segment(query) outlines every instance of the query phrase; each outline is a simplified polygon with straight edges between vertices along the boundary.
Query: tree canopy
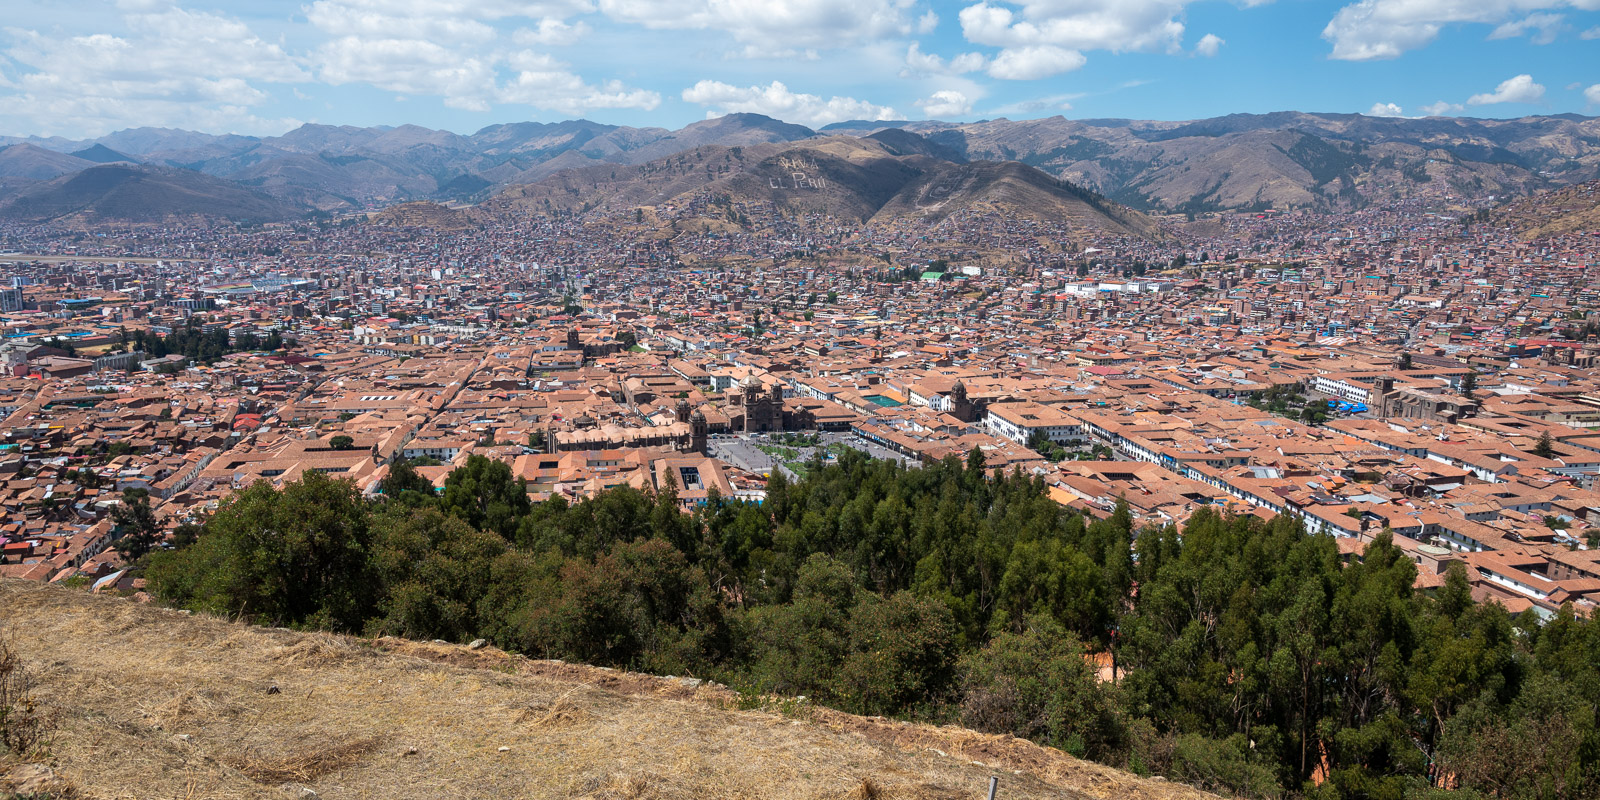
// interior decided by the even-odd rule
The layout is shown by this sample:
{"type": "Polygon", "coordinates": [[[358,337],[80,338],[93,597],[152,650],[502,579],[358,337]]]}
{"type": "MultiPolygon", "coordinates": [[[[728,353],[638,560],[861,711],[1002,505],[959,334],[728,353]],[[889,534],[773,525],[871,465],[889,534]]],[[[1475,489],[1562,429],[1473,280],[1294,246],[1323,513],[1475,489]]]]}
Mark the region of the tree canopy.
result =
{"type": "Polygon", "coordinates": [[[269,624],[461,641],[483,636],[516,653],[720,680],[747,693],[807,697],[847,711],[953,722],[1028,738],[1103,762],[1245,797],[1389,798],[1496,797],[1560,800],[1593,797],[1600,788],[1600,625],[1567,610],[1546,625],[1473,600],[1464,570],[1455,563],[1436,592],[1417,591],[1417,567],[1384,531],[1356,558],[1343,558],[1333,538],[1307,534],[1292,517],[1232,516],[1203,507],[1184,526],[1135,529],[1125,502],[1108,513],[1086,514],[1051,501],[1038,477],[987,470],[979,453],[913,469],[848,451],[794,483],[774,474],[761,505],[712,496],[690,514],[682,512],[674,486],[651,492],[621,486],[585,500],[533,502],[504,463],[476,457],[448,475],[442,495],[403,461],[391,466],[380,502],[368,503],[348,484],[312,472],[280,489],[259,483],[224,503],[187,546],[145,557],[151,588],[166,602],[269,624]]]}

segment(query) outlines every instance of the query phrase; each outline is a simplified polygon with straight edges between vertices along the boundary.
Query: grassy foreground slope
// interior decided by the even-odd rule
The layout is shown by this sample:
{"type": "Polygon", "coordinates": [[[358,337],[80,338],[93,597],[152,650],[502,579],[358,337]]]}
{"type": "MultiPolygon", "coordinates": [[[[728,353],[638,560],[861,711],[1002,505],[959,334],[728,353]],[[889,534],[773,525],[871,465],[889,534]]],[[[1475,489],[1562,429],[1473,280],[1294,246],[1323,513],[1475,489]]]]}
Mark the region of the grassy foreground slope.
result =
{"type": "Polygon", "coordinates": [[[15,649],[37,674],[42,694],[62,715],[51,749],[54,769],[90,798],[272,798],[309,796],[305,788],[324,798],[836,798],[979,798],[991,773],[1001,776],[1001,798],[1128,798],[1132,800],[1184,800],[1211,796],[1184,786],[1140,778],[1014,738],[860,717],[794,703],[770,704],[767,710],[740,710],[740,696],[726,689],[671,679],[513,656],[494,650],[391,639],[374,640],[253,627],[64,588],[0,580],[0,608],[15,649]]]}

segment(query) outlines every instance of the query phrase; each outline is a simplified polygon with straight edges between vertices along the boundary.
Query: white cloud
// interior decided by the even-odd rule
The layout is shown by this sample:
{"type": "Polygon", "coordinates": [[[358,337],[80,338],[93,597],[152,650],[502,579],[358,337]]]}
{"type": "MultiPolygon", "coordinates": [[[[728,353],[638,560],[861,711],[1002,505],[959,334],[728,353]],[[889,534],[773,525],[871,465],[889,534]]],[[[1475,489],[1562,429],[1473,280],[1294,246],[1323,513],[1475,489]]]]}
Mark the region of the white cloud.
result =
{"type": "Polygon", "coordinates": [[[1366,116],[1381,117],[1399,117],[1403,115],[1403,110],[1401,106],[1393,103],[1377,102],[1366,112],[1366,116]]]}
{"type": "Polygon", "coordinates": [[[1030,99],[1003,105],[984,114],[992,113],[1001,116],[1007,116],[1019,114],[1037,114],[1047,112],[1067,111],[1073,108],[1071,101],[1088,96],[1088,93],[1078,92],[1030,99]]]}
{"type": "Polygon", "coordinates": [[[306,8],[306,17],[317,29],[336,36],[365,37],[393,40],[436,40],[479,42],[493,39],[496,33],[492,27],[476,19],[448,13],[405,14],[382,5],[361,0],[319,0],[306,8]]]}
{"type": "Polygon", "coordinates": [[[495,70],[486,59],[467,57],[457,51],[426,40],[378,39],[345,36],[328,42],[317,51],[320,79],[330,84],[364,83],[387,90],[412,95],[435,95],[444,97],[447,106],[483,112],[489,108],[488,96],[494,87],[495,70]]]}
{"type": "Polygon", "coordinates": [[[511,18],[564,18],[595,11],[594,3],[588,0],[317,0],[307,8],[307,16],[321,28],[324,24],[317,19],[317,15],[332,15],[324,18],[362,19],[365,26],[379,26],[363,31],[391,35],[397,32],[390,26],[411,24],[407,20],[497,20],[511,18]]]}
{"type": "Polygon", "coordinates": [[[1534,82],[1529,74],[1520,74],[1499,84],[1493,93],[1473,94],[1467,101],[1467,105],[1483,105],[1505,103],[1533,103],[1542,98],[1546,87],[1534,82]]]}
{"type": "Polygon", "coordinates": [[[1421,107],[1421,111],[1430,116],[1439,116],[1454,113],[1458,113],[1464,110],[1464,106],[1460,104],[1444,101],[1442,100],[1435,103],[1421,107]]]}
{"type": "Polygon", "coordinates": [[[296,121],[263,119],[252,112],[270,98],[257,84],[304,82],[312,76],[278,45],[264,41],[239,20],[215,14],[168,8],[154,13],[128,13],[123,18],[126,35],[96,34],[69,36],[10,29],[11,46],[3,53],[13,64],[12,76],[3,82],[11,94],[0,95],[0,119],[34,133],[69,132],[80,135],[99,135],[124,126],[167,125],[212,130],[280,133],[296,121]]]}
{"type": "Polygon", "coordinates": [[[1201,38],[1196,44],[1194,49],[1196,54],[1205,57],[1212,57],[1216,56],[1221,46],[1225,44],[1225,40],[1213,34],[1208,33],[1201,38]]]}
{"type": "MultiPolygon", "coordinates": [[[[1194,0],[1016,0],[1010,4],[995,0],[983,0],[962,9],[958,16],[965,37],[969,42],[1003,48],[991,63],[990,74],[999,77],[1047,76],[1082,66],[1085,51],[1181,53],[1185,29],[1184,16],[1186,6],[1194,0]]],[[[1224,41],[1209,33],[1196,45],[1198,55],[1213,56],[1224,41]]],[[[1245,6],[1261,5],[1271,0],[1246,0],[1245,6]]]]}
{"type": "Polygon", "coordinates": [[[682,92],[685,101],[710,108],[708,118],[733,113],[756,113],[786,121],[815,127],[844,120],[857,119],[877,120],[898,118],[898,114],[891,108],[848,97],[837,96],[825,99],[817,95],[791,92],[782,82],[774,81],[766,86],[737,87],[719,81],[703,80],[682,92]]]}
{"type": "Polygon", "coordinates": [[[536,28],[520,28],[513,33],[512,39],[517,45],[528,46],[540,45],[549,46],[562,46],[571,45],[589,33],[589,26],[581,21],[571,25],[560,19],[546,18],[541,20],[536,28]]]}
{"type": "Polygon", "coordinates": [[[803,3],[792,0],[599,0],[599,9],[613,19],[654,29],[722,30],[747,47],[741,53],[758,55],[763,49],[784,52],[851,47],[893,36],[907,36],[931,24],[926,13],[916,20],[910,16],[916,0],[809,0],[803,3]]]}
{"type": "Polygon", "coordinates": [[[1532,13],[1537,11],[1566,8],[1600,10],[1599,0],[1402,0],[1363,0],[1340,9],[1325,27],[1322,36],[1333,44],[1331,58],[1364,61],[1396,58],[1404,52],[1422,47],[1432,42],[1446,25],[1467,23],[1498,25],[1489,38],[1507,38],[1536,30],[1535,42],[1553,40],[1561,25],[1560,15],[1532,13]]]}
{"type": "Polygon", "coordinates": [[[590,84],[559,61],[530,47],[570,45],[589,32],[585,22],[567,22],[570,16],[595,10],[589,0],[547,0],[538,3],[519,0],[319,0],[308,9],[307,16],[316,27],[336,37],[320,45],[314,53],[319,78],[331,84],[362,83],[407,95],[440,96],[447,107],[486,112],[495,103],[519,104],[571,114],[597,108],[657,108],[661,98],[656,92],[630,88],[613,81],[598,86],[590,84]],[[532,23],[515,29],[510,37],[513,48],[502,45],[493,22],[526,20],[532,23]]]}
{"type": "Polygon", "coordinates": [[[576,75],[566,70],[564,64],[551,58],[530,53],[513,57],[510,63],[517,71],[514,78],[495,92],[495,99],[500,102],[525,104],[571,114],[599,108],[635,108],[653,111],[661,102],[657,92],[629,88],[616,81],[610,81],[598,87],[589,85],[576,75]]]}
{"type": "Polygon", "coordinates": [[[933,93],[930,97],[917,102],[927,116],[931,118],[950,117],[962,117],[970,113],[972,108],[972,101],[963,92],[952,90],[942,90],[933,93]]]}
{"type": "Polygon", "coordinates": [[[564,63],[543,54],[527,51],[512,53],[503,59],[512,74],[503,84],[497,79],[497,59],[466,57],[459,52],[424,41],[344,37],[328,44],[319,51],[322,62],[321,79],[336,85],[357,82],[404,94],[441,96],[446,106],[474,111],[488,110],[494,102],[520,104],[572,114],[598,108],[656,108],[660,102],[659,93],[627,88],[614,80],[596,88],[568,70],[564,63]]]}
{"type": "Polygon", "coordinates": [[[1078,69],[1086,63],[1086,58],[1080,52],[1050,45],[1039,45],[1003,49],[989,65],[988,74],[996,78],[1011,80],[1033,80],[1078,69]]]}
{"type": "Polygon", "coordinates": [[[933,75],[957,75],[981,70],[987,65],[987,59],[980,53],[966,53],[955,56],[947,62],[939,55],[922,53],[919,43],[912,41],[905,57],[905,68],[901,73],[902,77],[933,75]]]}
{"type": "Polygon", "coordinates": [[[1580,38],[1584,40],[1591,40],[1600,39],[1600,26],[1596,26],[1585,30],[1580,33],[1580,38]]]}
{"type": "Polygon", "coordinates": [[[1487,37],[1492,40],[1518,38],[1531,32],[1530,40],[1534,43],[1543,45],[1552,43],[1563,27],[1564,15],[1543,13],[1530,15],[1520,20],[1505,22],[1496,27],[1487,37]]]}
{"type": "Polygon", "coordinates": [[[1072,2],[1057,0],[1022,0],[1020,13],[984,0],[961,10],[959,17],[965,37],[971,42],[1007,48],[1048,45],[1070,50],[1085,50],[1178,52],[1185,26],[1179,19],[1188,0],[1079,0],[1072,2]]]}
{"type": "Polygon", "coordinates": [[[1600,106],[1600,84],[1596,84],[1585,89],[1583,93],[1586,100],[1590,105],[1600,106]]]}

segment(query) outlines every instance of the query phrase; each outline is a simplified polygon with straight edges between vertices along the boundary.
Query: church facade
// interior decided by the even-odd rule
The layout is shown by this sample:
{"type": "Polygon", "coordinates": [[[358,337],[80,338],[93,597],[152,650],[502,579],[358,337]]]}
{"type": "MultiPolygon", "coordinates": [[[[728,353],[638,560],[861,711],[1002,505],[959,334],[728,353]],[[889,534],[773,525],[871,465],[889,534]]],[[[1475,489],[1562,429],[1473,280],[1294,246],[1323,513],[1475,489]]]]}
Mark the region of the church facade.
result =
{"type": "Polygon", "coordinates": [[[752,377],[746,379],[735,392],[730,393],[728,412],[733,428],[748,433],[776,432],[784,430],[784,404],[781,385],[774,385],[765,391],[760,382],[752,377]]]}

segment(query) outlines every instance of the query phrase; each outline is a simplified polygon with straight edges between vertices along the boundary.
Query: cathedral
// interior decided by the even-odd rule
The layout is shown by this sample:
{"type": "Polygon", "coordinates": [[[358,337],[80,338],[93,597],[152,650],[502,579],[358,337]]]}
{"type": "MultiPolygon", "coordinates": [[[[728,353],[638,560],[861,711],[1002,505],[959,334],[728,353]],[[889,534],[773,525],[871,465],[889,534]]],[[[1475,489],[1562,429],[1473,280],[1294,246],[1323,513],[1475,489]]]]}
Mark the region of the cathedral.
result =
{"type": "Polygon", "coordinates": [[[728,415],[734,429],[749,433],[783,431],[784,427],[784,406],[781,385],[774,385],[768,391],[763,392],[761,383],[752,376],[746,379],[735,392],[730,393],[728,415]]]}

